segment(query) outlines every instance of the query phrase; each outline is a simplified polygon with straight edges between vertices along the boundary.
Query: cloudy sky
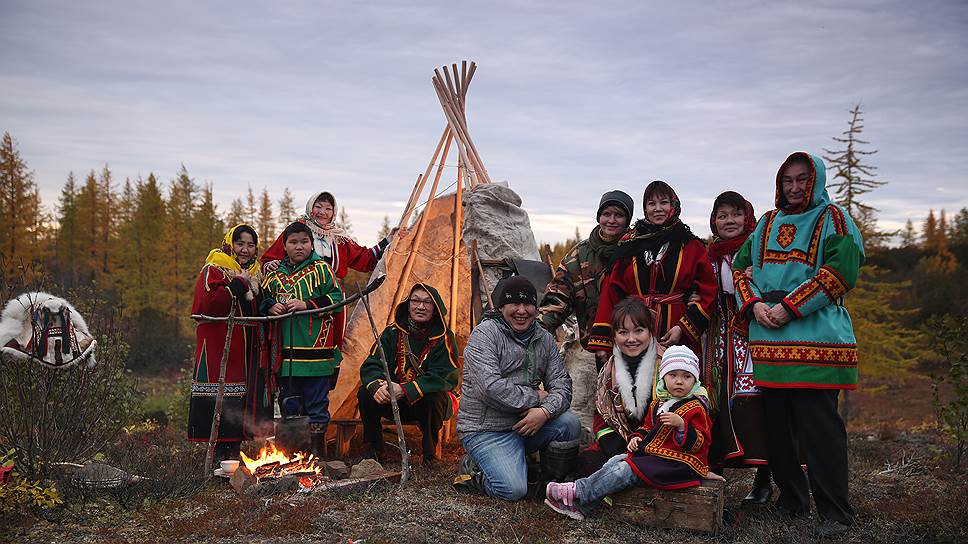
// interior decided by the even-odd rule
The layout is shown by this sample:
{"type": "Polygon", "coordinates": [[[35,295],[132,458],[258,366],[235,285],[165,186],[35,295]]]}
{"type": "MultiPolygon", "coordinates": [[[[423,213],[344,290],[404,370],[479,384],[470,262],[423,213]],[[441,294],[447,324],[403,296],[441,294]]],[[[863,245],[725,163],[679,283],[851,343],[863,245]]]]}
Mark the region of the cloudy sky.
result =
{"type": "Polygon", "coordinates": [[[507,180],[523,198],[538,240],[553,242],[592,227],[599,194],[614,187],[632,193],[640,216],[642,188],[652,179],[666,179],[680,192],[685,218],[697,233],[708,234],[709,206],[720,191],[733,188],[750,197],[759,213],[769,208],[776,167],[791,150],[818,152],[846,127],[850,107],[861,100],[866,118],[864,137],[880,152],[871,159],[888,185],[868,195],[885,228],[899,228],[908,217],[920,221],[930,208],[952,210],[968,205],[968,8],[964,1],[744,2],[394,2],[96,1],[0,0],[0,130],[10,131],[35,175],[45,203],[52,207],[69,171],[81,174],[108,164],[119,180],[155,173],[167,182],[184,163],[197,182],[212,182],[222,210],[249,188],[267,188],[276,199],[288,185],[300,202],[315,190],[332,190],[348,211],[358,237],[371,243],[384,214],[396,220],[417,174],[424,170],[445,122],[430,80],[434,67],[468,58],[479,64],[467,104],[470,130],[493,180],[507,180]]]}

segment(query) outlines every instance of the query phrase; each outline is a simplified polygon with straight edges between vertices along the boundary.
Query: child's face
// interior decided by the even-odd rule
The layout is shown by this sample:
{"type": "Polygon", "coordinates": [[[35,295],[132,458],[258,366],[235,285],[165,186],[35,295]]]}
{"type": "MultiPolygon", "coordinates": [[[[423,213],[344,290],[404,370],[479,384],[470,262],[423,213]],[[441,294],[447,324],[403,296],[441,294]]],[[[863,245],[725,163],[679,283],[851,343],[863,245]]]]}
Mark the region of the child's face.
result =
{"type": "Polygon", "coordinates": [[[664,375],[663,379],[667,390],[674,397],[680,398],[686,396],[690,393],[696,382],[696,378],[690,372],[683,370],[673,370],[664,375]]]}
{"type": "Polygon", "coordinates": [[[286,253],[289,259],[293,264],[297,264],[307,259],[313,250],[313,245],[310,236],[304,232],[296,232],[286,238],[285,245],[286,253]]]}
{"type": "Polygon", "coordinates": [[[647,328],[642,325],[636,324],[630,316],[626,316],[624,321],[620,327],[615,331],[615,343],[623,354],[630,357],[636,357],[643,353],[647,349],[650,344],[651,336],[647,328]]]}

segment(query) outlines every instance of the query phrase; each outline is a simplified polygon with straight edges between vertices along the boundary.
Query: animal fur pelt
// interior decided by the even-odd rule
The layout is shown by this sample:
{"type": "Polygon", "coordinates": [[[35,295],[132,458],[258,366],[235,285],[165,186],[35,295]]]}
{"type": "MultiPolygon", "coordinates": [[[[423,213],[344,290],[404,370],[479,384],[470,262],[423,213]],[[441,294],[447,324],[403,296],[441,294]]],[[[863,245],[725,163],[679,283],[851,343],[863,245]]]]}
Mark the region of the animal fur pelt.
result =
{"type": "Polygon", "coordinates": [[[96,345],[84,319],[70,303],[63,299],[44,292],[27,292],[9,301],[0,315],[0,352],[19,359],[32,360],[51,368],[65,368],[84,361],[91,368],[95,363],[94,352],[96,345]]]}

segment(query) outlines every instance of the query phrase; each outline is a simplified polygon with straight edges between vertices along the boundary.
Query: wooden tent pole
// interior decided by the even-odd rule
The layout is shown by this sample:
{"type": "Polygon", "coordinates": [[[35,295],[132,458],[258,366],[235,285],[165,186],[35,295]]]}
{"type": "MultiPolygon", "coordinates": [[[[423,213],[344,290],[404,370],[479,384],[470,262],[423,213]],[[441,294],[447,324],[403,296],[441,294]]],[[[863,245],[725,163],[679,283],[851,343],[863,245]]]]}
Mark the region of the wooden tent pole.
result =
{"type": "Polygon", "coordinates": [[[450,101],[446,96],[446,93],[441,83],[435,79],[434,85],[446,117],[458,143],[458,149],[461,160],[471,169],[471,177],[477,180],[477,173],[480,168],[478,164],[470,159],[467,154],[464,144],[466,136],[463,132],[458,119],[450,101]]]}
{"type": "Polygon", "coordinates": [[[404,227],[409,220],[410,216],[415,208],[426,182],[429,176],[445,142],[445,140],[449,142],[448,138],[452,136],[449,124],[444,130],[430,162],[421,179],[420,177],[419,187],[414,190],[414,197],[405,210],[400,222],[399,227],[404,227]]]}
{"type": "Polygon", "coordinates": [[[402,300],[406,284],[413,267],[414,260],[421,243],[428,214],[426,213],[429,209],[435,197],[437,188],[442,175],[446,159],[448,155],[451,142],[453,138],[452,133],[448,131],[444,147],[424,211],[421,214],[408,256],[399,280],[387,318],[387,325],[393,317],[393,310],[402,300]]]}
{"type": "Polygon", "coordinates": [[[451,332],[456,331],[457,313],[456,311],[457,305],[459,285],[459,252],[462,233],[463,214],[462,200],[464,180],[463,179],[463,166],[458,166],[458,180],[455,200],[454,229],[454,238],[452,266],[450,308],[449,322],[451,332]]]}
{"type": "Polygon", "coordinates": [[[438,74],[434,79],[434,85],[446,117],[452,128],[457,134],[462,159],[473,169],[472,174],[475,179],[479,177],[485,182],[490,182],[489,175],[469,134],[466,124],[466,118],[458,102],[461,98],[455,96],[448,80],[446,89],[438,74]]]}

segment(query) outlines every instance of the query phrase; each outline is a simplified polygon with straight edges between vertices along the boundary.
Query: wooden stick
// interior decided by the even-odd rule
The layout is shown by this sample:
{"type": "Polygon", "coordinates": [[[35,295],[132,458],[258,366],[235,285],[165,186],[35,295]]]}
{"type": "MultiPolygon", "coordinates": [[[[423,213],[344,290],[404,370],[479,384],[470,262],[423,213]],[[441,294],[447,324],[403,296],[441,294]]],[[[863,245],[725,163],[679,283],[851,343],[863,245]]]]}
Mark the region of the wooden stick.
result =
{"type": "MultiPolygon", "coordinates": [[[[260,322],[267,322],[280,320],[295,316],[308,315],[331,314],[335,313],[344,307],[354,302],[360,297],[357,293],[345,298],[340,302],[321,308],[292,312],[275,316],[235,317],[233,321],[237,323],[260,322]]],[[[204,322],[223,322],[228,321],[231,317],[209,316],[202,314],[194,314],[190,317],[195,321],[204,322]]],[[[364,289],[364,293],[368,294],[381,286],[386,281],[386,274],[383,274],[372,280],[364,289]]]]}
{"type": "Polygon", "coordinates": [[[422,177],[422,180],[419,188],[416,193],[416,197],[410,208],[406,210],[401,218],[400,227],[404,227],[409,220],[411,214],[422,192],[427,179],[430,175],[433,166],[437,159],[446,139],[451,135],[449,124],[444,130],[430,162],[422,177]]]}
{"type": "Polygon", "coordinates": [[[230,350],[232,335],[234,327],[234,321],[236,306],[234,298],[231,303],[228,319],[226,336],[222,355],[220,363],[219,376],[216,393],[214,410],[210,434],[206,455],[204,468],[206,480],[213,476],[213,466],[215,449],[220,430],[221,415],[225,386],[225,379],[227,367],[227,362],[230,350]]]}
{"type": "MultiPolygon", "coordinates": [[[[411,210],[418,195],[417,196],[418,187],[421,187],[421,182],[423,178],[423,174],[418,174],[416,181],[412,190],[411,194],[408,199],[407,203],[401,216],[401,221],[404,214],[406,214],[408,210],[411,210]]],[[[401,223],[398,227],[404,227],[401,223]]]]}
{"type": "Polygon", "coordinates": [[[472,245],[472,251],[474,259],[478,268],[481,284],[485,293],[488,304],[492,310],[494,309],[493,302],[491,295],[491,291],[488,286],[481,261],[478,253],[477,242],[475,239],[472,245]]]}
{"type": "Polygon", "coordinates": [[[455,82],[456,82],[456,92],[454,97],[459,107],[462,114],[464,110],[463,96],[464,92],[462,88],[463,82],[460,78],[458,72],[457,64],[455,62],[452,66],[452,70],[455,82]]]}
{"type": "Polygon", "coordinates": [[[463,59],[461,68],[462,92],[462,102],[466,97],[466,91],[469,84],[469,80],[467,77],[467,61],[463,59]]]}
{"type": "Polygon", "coordinates": [[[449,152],[450,145],[452,140],[452,133],[448,132],[448,135],[429,196],[424,210],[421,214],[408,256],[399,280],[398,286],[388,313],[387,320],[387,325],[393,318],[393,310],[402,300],[407,282],[413,267],[413,263],[421,243],[428,215],[427,213],[435,197],[437,188],[443,172],[446,158],[449,152]]]}
{"type": "Polygon", "coordinates": [[[438,78],[433,79],[438,96],[452,129],[456,131],[460,142],[459,149],[464,148],[464,152],[461,156],[471,168],[475,177],[480,176],[486,182],[490,182],[489,176],[467,130],[466,119],[462,111],[459,111],[452,98],[443,87],[438,78]]]}
{"type": "Polygon", "coordinates": [[[449,318],[450,322],[450,329],[452,332],[456,330],[457,306],[459,283],[459,251],[462,234],[462,225],[463,219],[462,206],[463,184],[463,166],[458,166],[458,180],[455,201],[453,258],[452,266],[450,308],[451,310],[449,318]]]}
{"type": "Polygon", "coordinates": [[[479,165],[474,162],[468,157],[464,143],[466,136],[463,132],[452,105],[445,97],[445,91],[438,80],[434,80],[434,85],[446,117],[458,143],[458,149],[461,160],[469,167],[472,177],[476,178],[477,172],[479,165]]]}
{"type": "MultiPolygon", "coordinates": [[[[398,445],[401,452],[401,476],[400,483],[401,487],[405,484],[408,478],[410,466],[409,456],[409,452],[406,446],[405,438],[398,404],[395,396],[389,384],[393,382],[393,376],[390,372],[387,358],[378,333],[372,314],[368,300],[368,295],[363,295],[362,291],[359,291],[368,319],[383,368],[390,398],[390,402],[397,431],[398,445]]],[[[359,286],[357,283],[357,289],[359,290],[359,286]]]]}

